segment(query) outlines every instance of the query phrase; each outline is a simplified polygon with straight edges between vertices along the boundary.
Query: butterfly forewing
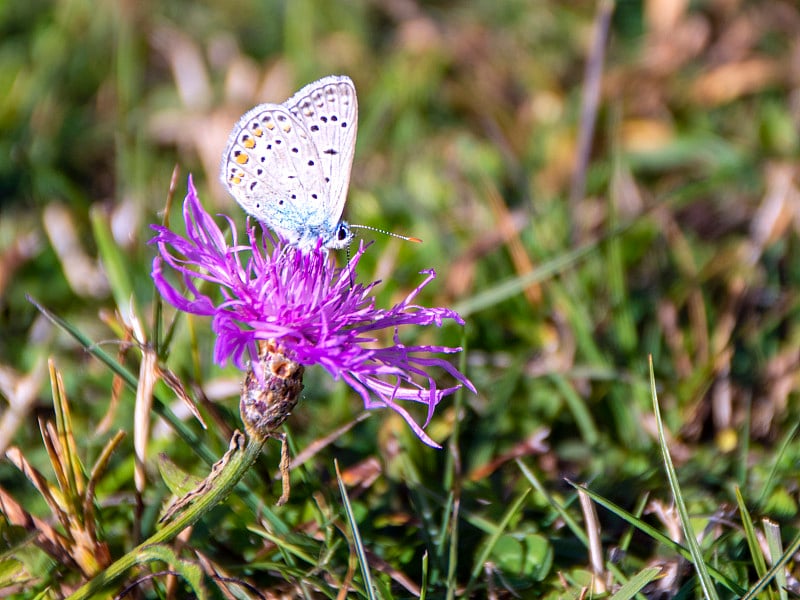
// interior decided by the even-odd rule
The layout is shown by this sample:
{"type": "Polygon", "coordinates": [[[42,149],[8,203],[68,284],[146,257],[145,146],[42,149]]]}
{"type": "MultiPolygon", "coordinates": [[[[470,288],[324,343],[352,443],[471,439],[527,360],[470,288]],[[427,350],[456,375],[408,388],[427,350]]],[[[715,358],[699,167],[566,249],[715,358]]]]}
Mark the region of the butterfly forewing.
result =
{"type": "Polygon", "coordinates": [[[349,241],[347,225],[340,226],[340,220],[347,194],[355,146],[357,126],[357,99],[352,81],[346,76],[328,76],[304,87],[282,105],[264,104],[257,106],[241,117],[231,133],[222,160],[221,179],[234,197],[245,210],[301,248],[314,248],[320,239],[325,247],[341,247],[349,241]]]}
{"type": "Polygon", "coordinates": [[[293,240],[298,225],[314,217],[314,212],[308,209],[327,194],[322,167],[313,141],[304,126],[283,105],[263,104],[254,108],[242,117],[231,135],[223,160],[223,176],[234,197],[247,212],[293,240]]]}
{"type": "Polygon", "coordinates": [[[352,80],[345,76],[328,76],[304,87],[284,104],[298,120],[302,121],[313,140],[320,159],[328,193],[325,198],[324,209],[333,226],[337,223],[342,214],[347,195],[356,142],[358,111],[356,92],[352,80]]]}

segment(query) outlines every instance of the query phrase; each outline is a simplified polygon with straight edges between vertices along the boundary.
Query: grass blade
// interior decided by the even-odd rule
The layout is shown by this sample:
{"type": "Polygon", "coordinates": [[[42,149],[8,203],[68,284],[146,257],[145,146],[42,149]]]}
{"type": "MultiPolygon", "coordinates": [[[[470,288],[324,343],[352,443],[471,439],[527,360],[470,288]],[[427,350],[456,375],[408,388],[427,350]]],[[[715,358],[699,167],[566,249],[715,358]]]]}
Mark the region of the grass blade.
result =
{"type": "Polygon", "coordinates": [[[497,527],[496,532],[489,537],[480,553],[476,558],[474,567],[464,593],[465,598],[469,596],[469,591],[475,583],[479,575],[483,570],[486,561],[501,535],[505,532],[511,520],[518,512],[532,490],[531,487],[521,494],[513,504],[508,509],[497,527]]]}
{"type": "MultiPolygon", "coordinates": [[[[621,507],[597,494],[586,487],[567,480],[570,484],[586,493],[598,504],[603,506],[615,515],[629,523],[662,545],[678,553],[687,560],[692,560],[689,550],[654,527],[621,507]]],[[[707,566],[708,571],[718,582],[737,595],[745,594],[746,590],[731,580],[724,574],[713,567],[707,566]]]]}
{"type": "Polygon", "coordinates": [[[375,587],[372,581],[366,554],[352,509],[346,489],[339,470],[338,461],[335,461],[335,466],[339,488],[341,494],[346,515],[350,526],[357,555],[361,569],[367,596],[370,600],[377,600],[375,587]]]}
{"type": "Polygon", "coordinates": [[[641,571],[621,586],[610,598],[610,600],[628,600],[643,590],[643,588],[656,578],[661,573],[661,569],[657,567],[650,567],[641,571]]]}
{"type": "Polygon", "coordinates": [[[652,355],[649,359],[651,390],[654,411],[662,454],[668,479],[690,554],[703,590],[704,597],[710,600],[717,600],[718,596],[702,554],[690,521],[690,517],[683,498],[678,479],[670,454],[664,431],[663,422],[661,418],[656,389],[652,355]]]}

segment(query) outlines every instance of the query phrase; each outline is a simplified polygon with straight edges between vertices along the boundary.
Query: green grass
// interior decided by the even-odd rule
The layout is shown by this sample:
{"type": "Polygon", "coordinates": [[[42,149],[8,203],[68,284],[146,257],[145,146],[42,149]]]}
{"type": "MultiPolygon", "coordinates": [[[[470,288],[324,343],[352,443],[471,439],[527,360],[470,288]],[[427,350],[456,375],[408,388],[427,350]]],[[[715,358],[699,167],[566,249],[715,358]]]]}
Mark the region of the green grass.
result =
{"type": "Polygon", "coordinates": [[[161,530],[160,511],[171,499],[165,478],[205,477],[238,427],[239,370],[214,364],[210,323],[160,304],[151,279],[153,222],[182,228],[181,204],[190,172],[210,213],[227,213],[242,230],[245,214],[216,181],[225,136],[241,114],[257,102],[281,102],[302,85],[331,73],[348,74],[359,89],[359,136],[346,215],[349,221],[424,239],[417,245],[378,235],[360,265],[360,280],[382,279],[376,303],[388,307],[418,285],[426,268],[439,274],[417,299],[424,306],[454,306],[467,325],[417,331],[413,343],[463,346],[462,367],[479,391],[447,398],[426,430],[444,449],[428,448],[389,410],[363,416],[359,397],[317,368],[307,370],[302,400],[284,426],[295,465],[289,503],[278,508],[280,444],[271,440],[228,498],[212,507],[183,535],[143,550],[97,597],[135,592],[145,597],[234,597],[377,598],[656,598],[785,598],[797,595],[797,507],[800,244],[797,225],[800,152],[796,34],[800,13],[793,3],[695,3],[670,26],[669,2],[618,2],[610,20],[593,134],[584,172],[576,174],[587,68],[598,8],[592,3],[295,1],[130,3],[0,2],[0,312],[0,445],[8,452],[0,465],[0,595],[60,598],[108,575],[110,566],[161,530]],[[135,465],[135,394],[154,386],[144,463],[135,465]],[[206,428],[186,412],[181,393],[195,399],[206,428]],[[174,166],[180,169],[169,210],[164,214],[174,166]],[[156,366],[175,375],[172,388],[156,377],[156,366]]]}

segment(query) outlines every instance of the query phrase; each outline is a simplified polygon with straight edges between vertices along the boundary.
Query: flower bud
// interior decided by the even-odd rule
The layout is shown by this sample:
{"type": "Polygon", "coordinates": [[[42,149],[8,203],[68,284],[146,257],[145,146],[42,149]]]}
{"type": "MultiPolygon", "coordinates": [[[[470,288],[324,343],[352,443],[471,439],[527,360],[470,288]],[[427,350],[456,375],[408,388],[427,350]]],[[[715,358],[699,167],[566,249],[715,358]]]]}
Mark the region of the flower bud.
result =
{"type": "Polygon", "coordinates": [[[248,435],[257,440],[266,440],[288,417],[298,402],[304,386],[302,382],[304,367],[284,354],[284,349],[273,340],[258,340],[257,344],[258,350],[258,360],[250,365],[243,384],[240,403],[240,414],[248,435]]]}

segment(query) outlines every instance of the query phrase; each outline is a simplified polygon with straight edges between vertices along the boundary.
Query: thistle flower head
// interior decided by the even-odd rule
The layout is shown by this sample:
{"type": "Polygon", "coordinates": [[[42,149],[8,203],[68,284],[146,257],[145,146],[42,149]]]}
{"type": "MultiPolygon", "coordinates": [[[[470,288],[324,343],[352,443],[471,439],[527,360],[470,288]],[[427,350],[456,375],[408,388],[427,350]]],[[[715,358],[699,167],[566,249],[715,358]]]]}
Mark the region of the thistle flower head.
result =
{"type": "Polygon", "coordinates": [[[152,277],[163,298],[181,311],[210,316],[216,338],[214,360],[222,366],[229,360],[243,371],[258,361],[258,341],[267,341],[282,348],[287,357],[303,366],[320,365],[336,380],[342,379],[360,395],[366,409],[388,407],[400,414],[424,443],[438,446],[423,430],[441,399],[463,385],[475,392],[472,383],[445,359],[430,355],[460,352],[460,348],[425,345],[406,345],[400,342],[399,329],[405,326],[441,325],[447,318],[464,325],[458,313],[446,308],[426,308],[413,303],[417,294],[436,277],[434,271],[423,271],[424,280],[401,302],[388,309],[377,309],[372,291],[379,281],[365,285],[357,282],[357,265],[368,248],[362,243],[346,266],[338,269],[321,245],[303,252],[274,237],[266,230],[258,237],[255,226],[247,226],[247,243],[239,243],[233,222],[226,216],[234,240],[229,244],[214,219],[202,208],[190,176],[188,193],[182,206],[187,233],[184,237],[163,226],[152,225],[157,234],[150,242],[158,244],[159,254],[154,258],[152,277]],[[427,405],[426,423],[420,427],[403,405],[406,401],[427,405]],[[439,390],[429,369],[442,368],[460,384],[439,390]],[[176,273],[182,285],[172,284],[165,274],[165,266],[176,273]],[[392,343],[381,343],[380,331],[392,330],[392,343]]]}

